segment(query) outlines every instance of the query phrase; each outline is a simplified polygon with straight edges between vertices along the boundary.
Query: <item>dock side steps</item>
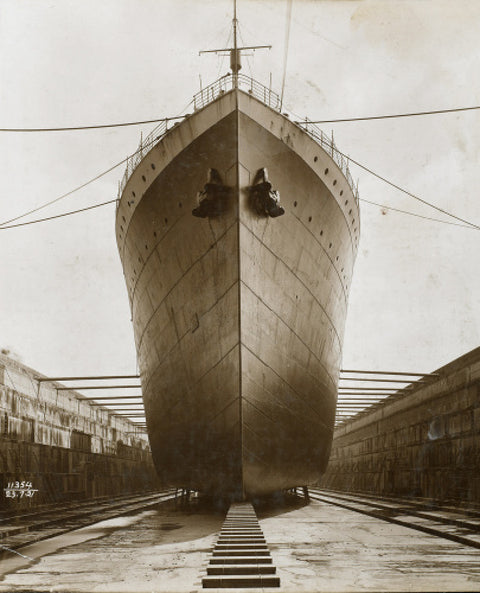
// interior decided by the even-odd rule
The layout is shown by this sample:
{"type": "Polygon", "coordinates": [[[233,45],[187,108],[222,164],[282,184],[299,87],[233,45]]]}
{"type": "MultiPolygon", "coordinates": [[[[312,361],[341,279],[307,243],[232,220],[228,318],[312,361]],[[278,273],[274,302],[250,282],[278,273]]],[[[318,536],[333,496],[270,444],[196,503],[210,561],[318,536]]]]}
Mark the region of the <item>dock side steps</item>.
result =
{"type": "Polygon", "coordinates": [[[253,507],[250,503],[233,503],[230,507],[207,568],[207,576],[202,579],[202,588],[223,588],[280,587],[280,578],[275,575],[277,569],[273,565],[270,553],[253,507]]]}

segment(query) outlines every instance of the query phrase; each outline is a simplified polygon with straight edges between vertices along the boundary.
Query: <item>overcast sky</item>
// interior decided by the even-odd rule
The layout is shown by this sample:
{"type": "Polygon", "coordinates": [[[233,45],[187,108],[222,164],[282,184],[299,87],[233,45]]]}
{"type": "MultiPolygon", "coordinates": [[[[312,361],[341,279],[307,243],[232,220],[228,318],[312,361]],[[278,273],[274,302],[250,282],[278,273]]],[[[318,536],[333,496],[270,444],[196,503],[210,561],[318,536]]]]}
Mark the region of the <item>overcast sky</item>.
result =
{"type": "MultiPolygon", "coordinates": [[[[0,127],[58,127],[150,119],[178,115],[199,89],[199,74],[204,86],[229,70],[227,61],[210,54],[199,57],[198,50],[225,46],[231,26],[232,0],[0,0],[0,127]]],[[[476,0],[316,0],[293,0],[284,104],[294,113],[314,119],[365,116],[480,105],[480,3],[476,0]]],[[[17,229],[0,230],[0,347],[10,349],[26,364],[46,374],[130,373],[136,369],[135,351],[126,290],[114,235],[114,204],[87,213],[17,229]]],[[[344,349],[344,367],[429,372],[480,345],[479,269],[479,231],[427,221],[362,203],[361,241],[352,286],[344,349]]],[[[321,126],[329,134],[332,128],[339,148],[375,171],[426,200],[480,225],[480,111],[455,114],[321,126]]],[[[142,127],[90,131],[31,134],[0,133],[1,222],[64,194],[115,164],[136,149],[142,127]]],[[[275,89],[281,89],[284,60],[287,0],[238,0],[240,30],[245,44],[273,44],[272,51],[258,51],[242,71],[268,85],[271,72],[275,89]]],[[[358,178],[361,198],[428,216],[445,218],[352,165],[353,177],[358,178]]],[[[121,167],[82,190],[25,220],[46,216],[113,199],[123,171],[121,167]]],[[[142,126],[145,135],[153,126],[142,126]]]]}

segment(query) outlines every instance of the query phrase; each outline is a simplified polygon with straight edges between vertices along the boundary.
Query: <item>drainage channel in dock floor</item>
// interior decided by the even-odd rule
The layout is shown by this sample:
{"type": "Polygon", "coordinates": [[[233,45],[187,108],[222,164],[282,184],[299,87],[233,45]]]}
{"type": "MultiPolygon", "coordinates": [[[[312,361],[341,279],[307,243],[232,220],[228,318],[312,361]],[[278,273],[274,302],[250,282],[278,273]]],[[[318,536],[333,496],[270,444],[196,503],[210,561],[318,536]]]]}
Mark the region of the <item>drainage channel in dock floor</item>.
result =
{"type": "Polygon", "coordinates": [[[277,569],[273,565],[270,553],[253,507],[250,503],[234,503],[230,507],[208,565],[207,570],[207,576],[202,579],[202,587],[207,588],[236,588],[259,587],[280,587],[280,578],[275,575],[277,569]]]}

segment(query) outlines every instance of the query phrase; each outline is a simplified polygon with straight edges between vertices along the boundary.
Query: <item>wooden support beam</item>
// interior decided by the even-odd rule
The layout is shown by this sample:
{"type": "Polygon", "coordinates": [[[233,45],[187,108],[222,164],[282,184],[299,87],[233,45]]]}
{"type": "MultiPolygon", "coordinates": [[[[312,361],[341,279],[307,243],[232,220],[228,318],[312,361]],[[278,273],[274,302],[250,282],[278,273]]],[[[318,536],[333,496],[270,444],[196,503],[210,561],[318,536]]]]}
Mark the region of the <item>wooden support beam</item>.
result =
{"type": "MultiPolygon", "coordinates": [[[[125,409],[127,409],[127,406],[139,406],[143,409],[143,403],[141,402],[121,403],[119,401],[118,406],[121,406],[119,407],[125,406],[125,409]]],[[[112,403],[91,403],[92,406],[104,407],[107,409],[111,409],[107,406],[116,406],[118,405],[114,402],[110,402],[112,403]]]]}
{"type": "MultiPolygon", "coordinates": [[[[394,391],[392,392],[396,393],[400,390],[394,387],[388,388],[390,387],[367,387],[347,386],[339,386],[339,391],[342,390],[368,391],[394,391]]],[[[402,390],[405,388],[399,388],[402,390]]]]}
{"type": "Polygon", "coordinates": [[[408,379],[403,380],[399,379],[383,379],[373,378],[351,377],[340,377],[340,380],[346,381],[346,380],[358,382],[362,381],[365,382],[371,382],[394,383],[398,383],[411,384],[409,383],[419,384],[428,383],[428,380],[421,380],[423,379],[413,381],[408,379]]]}
{"type": "Polygon", "coordinates": [[[71,381],[76,380],[95,380],[118,379],[122,379],[139,378],[141,375],[109,375],[105,376],[90,376],[58,377],[41,377],[36,379],[39,383],[44,382],[71,381]]]}
{"type": "Polygon", "coordinates": [[[423,373],[409,372],[387,371],[382,371],[360,370],[351,370],[341,369],[340,373],[370,374],[381,375],[409,376],[428,377],[438,377],[441,376],[437,373],[423,373]]]}
{"type": "Polygon", "coordinates": [[[104,385],[100,386],[75,386],[65,387],[67,386],[56,387],[57,391],[68,390],[74,391],[75,390],[84,390],[107,389],[124,389],[137,388],[135,389],[141,388],[141,385],[104,385]]]}
{"type": "Polygon", "coordinates": [[[89,401],[93,402],[102,401],[121,400],[142,399],[142,395],[127,396],[117,395],[109,395],[111,396],[93,397],[85,397],[81,400],[84,401],[89,401]]]}

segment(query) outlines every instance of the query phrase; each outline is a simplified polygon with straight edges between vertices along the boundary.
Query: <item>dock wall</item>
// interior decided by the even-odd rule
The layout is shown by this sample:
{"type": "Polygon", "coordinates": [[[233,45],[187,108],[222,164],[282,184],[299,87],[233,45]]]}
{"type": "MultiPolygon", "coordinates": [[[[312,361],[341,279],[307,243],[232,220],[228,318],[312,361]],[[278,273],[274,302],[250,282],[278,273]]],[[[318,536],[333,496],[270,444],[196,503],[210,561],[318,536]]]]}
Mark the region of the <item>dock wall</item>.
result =
{"type": "Polygon", "coordinates": [[[59,384],[37,381],[42,375],[4,355],[0,355],[0,510],[29,507],[69,500],[80,500],[152,490],[160,487],[152,462],[147,436],[126,419],[115,416],[105,408],[91,405],[89,401],[73,391],[57,391],[59,384]],[[11,497],[10,485],[17,483],[30,483],[35,494],[11,497]]]}
{"type": "Polygon", "coordinates": [[[418,496],[443,501],[458,501],[468,503],[480,503],[480,347],[434,372],[440,376],[426,385],[417,384],[410,391],[405,390],[399,395],[389,398],[379,405],[336,428],[330,461],[321,483],[322,487],[346,491],[367,492],[385,495],[418,496]]]}

